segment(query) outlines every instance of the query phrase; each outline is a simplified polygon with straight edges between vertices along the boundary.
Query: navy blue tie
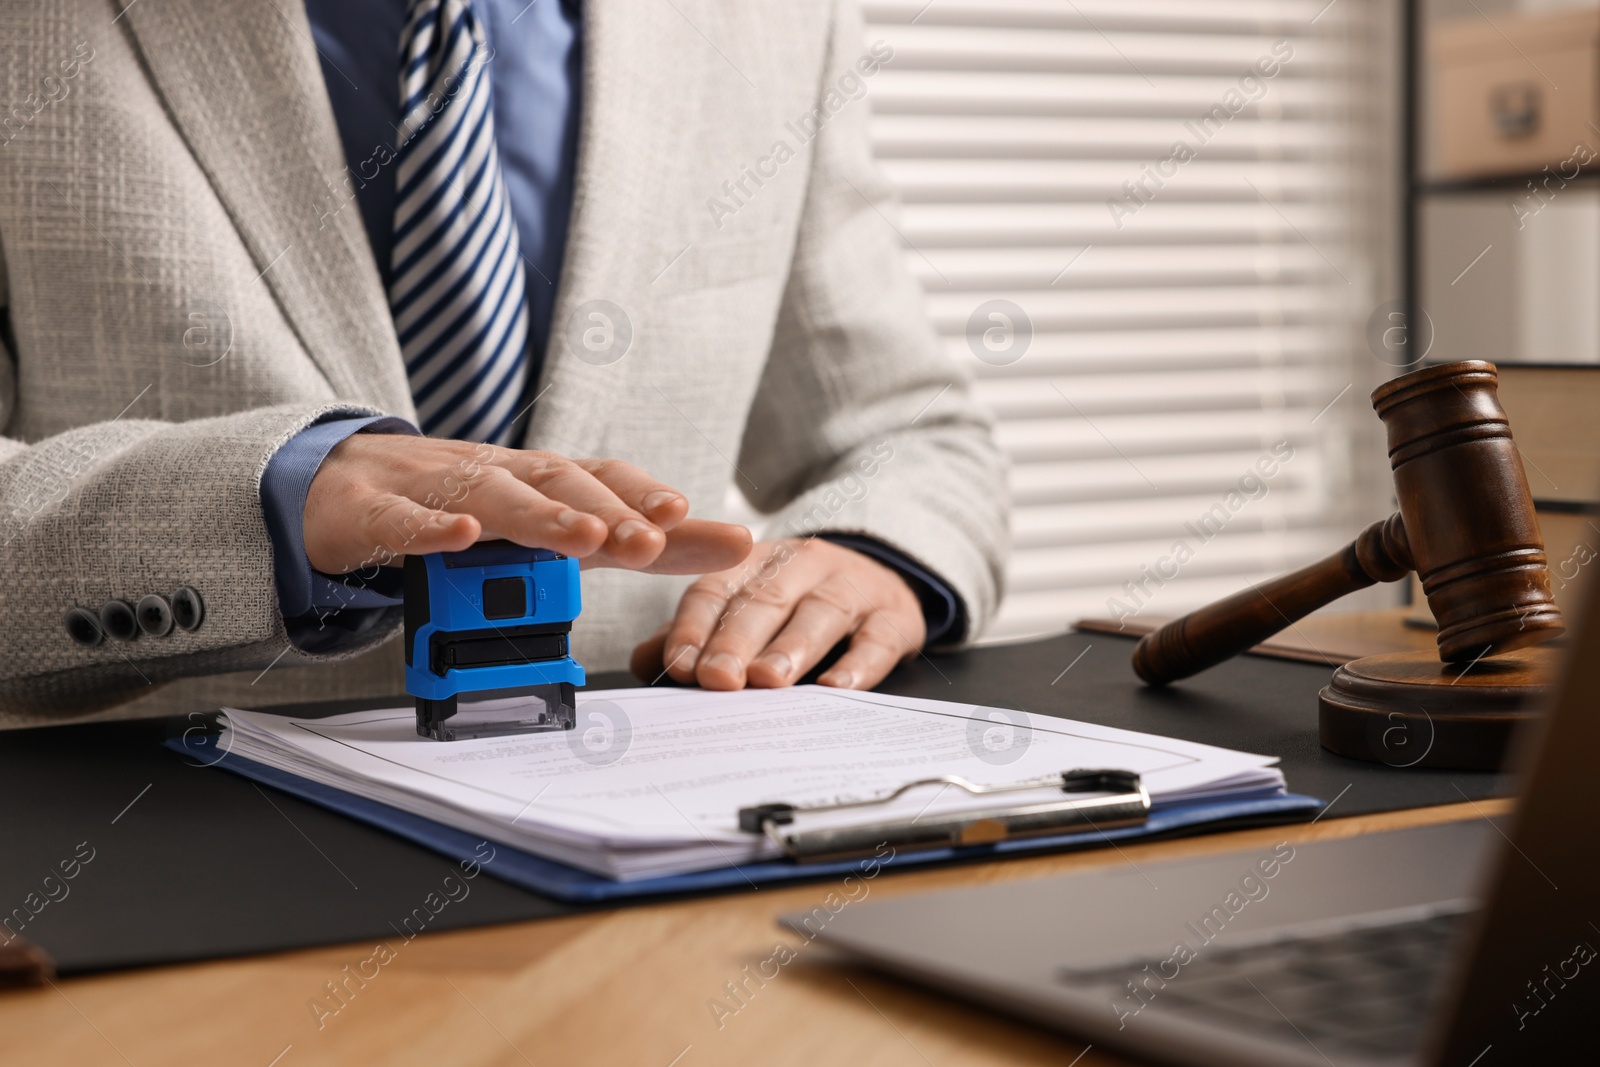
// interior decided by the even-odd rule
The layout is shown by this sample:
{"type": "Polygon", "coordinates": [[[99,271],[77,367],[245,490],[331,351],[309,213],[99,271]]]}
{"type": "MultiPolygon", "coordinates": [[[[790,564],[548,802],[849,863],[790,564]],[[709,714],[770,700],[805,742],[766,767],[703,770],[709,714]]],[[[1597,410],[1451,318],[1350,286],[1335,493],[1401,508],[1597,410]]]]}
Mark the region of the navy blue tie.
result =
{"type": "Polygon", "coordinates": [[[468,0],[410,0],[400,46],[401,121],[397,153],[394,240],[389,298],[422,430],[430,435],[507,445],[516,443],[529,371],[527,302],[521,250],[498,161],[485,36],[468,0]]]}

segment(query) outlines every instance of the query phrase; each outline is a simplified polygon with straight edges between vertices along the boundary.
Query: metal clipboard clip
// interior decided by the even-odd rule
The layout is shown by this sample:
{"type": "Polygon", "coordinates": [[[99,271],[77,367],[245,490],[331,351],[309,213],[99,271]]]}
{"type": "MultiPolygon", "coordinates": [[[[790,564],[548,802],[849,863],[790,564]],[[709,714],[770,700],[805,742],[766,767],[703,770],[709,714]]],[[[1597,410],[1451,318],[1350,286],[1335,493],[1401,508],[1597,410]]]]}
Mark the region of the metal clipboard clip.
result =
{"type": "Polygon", "coordinates": [[[990,844],[1013,839],[1058,835],[1084,826],[1102,830],[1144,825],[1151,811],[1151,799],[1138,773],[1123,770],[1075,769],[1052,777],[999,786],[984,786],[950,774],[907,783],[886,796],[868,800],[806,806],[772,802],[739,810],[739,828],[748,833],[763,833],[798,863],[848,859],[874,854],[884,843],[898,851],[990,844]],[[867,824],[809,830],[787,830],[799,816],[884,805],[919,787],[951,784],[973,795],[993,795],[1037,790],[1059,783],[1063,798],[923,818],[919,816],[867,824]]]}

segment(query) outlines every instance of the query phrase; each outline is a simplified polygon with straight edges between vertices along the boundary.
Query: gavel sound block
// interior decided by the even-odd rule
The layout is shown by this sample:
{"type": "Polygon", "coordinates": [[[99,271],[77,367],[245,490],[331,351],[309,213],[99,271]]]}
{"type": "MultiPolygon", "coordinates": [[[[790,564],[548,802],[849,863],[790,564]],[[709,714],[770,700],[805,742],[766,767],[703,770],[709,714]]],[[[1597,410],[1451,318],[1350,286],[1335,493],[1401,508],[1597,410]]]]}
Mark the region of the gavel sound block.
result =
{"type": "Polygon", "coordinates": [[[1553,655],[1537,645],[1563,632],[1562,619],[1552,597],[1546,556],[1529,489],[1498,395],[1496,368],[1485,361],[1464,361],[1425,368],[1389,381],[1371,394],[1374,407],[1385,426],[1400,512],[1367,528],[1346,548],[1319,562],[1199,609],[1142,638],[1133,654],[1133,669],[1149,684],[1162,686],[1236,656],[1339,597],[1378,582],[1397,581],[1415,569],[1439,626],[1437,660],[1421,652],[1361,658],[1340,668],[1318,698],[1321,745],[1342,755],[1406,766],[1493,768],[1499,765],[1514,728],[1550,677],[1553,655]]]}

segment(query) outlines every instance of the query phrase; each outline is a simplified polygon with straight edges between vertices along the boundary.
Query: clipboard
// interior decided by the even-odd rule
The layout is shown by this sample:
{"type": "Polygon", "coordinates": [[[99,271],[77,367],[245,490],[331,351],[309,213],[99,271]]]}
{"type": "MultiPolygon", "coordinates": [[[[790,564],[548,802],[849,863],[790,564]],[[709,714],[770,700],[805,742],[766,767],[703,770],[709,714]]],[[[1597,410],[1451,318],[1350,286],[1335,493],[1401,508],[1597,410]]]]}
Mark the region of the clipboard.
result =
{"type": "Polygon", "coordinates": [[[797,863],[816,863],[870,856],[885,845],[897,851],[963,847],[1038,837],[1058,836],[1081,828],[1116,829],[1145,826],[1153,805],[1139,774],[1127,770],[1077,769],[1051,777],[998,786],[979,785],[954,774],[910,781],[885,796],[863,800],[806,806],[772,803],[740,809],[738,821],[741,831],[763,834],[797,863]],[[1058,785],[1062,798],[1013,804],[923,819],[919,816],[805,831],[794,825],[807,816],[886,805],[914,790],[932,785],[953,786],[973,796],[1003,796],[1058,785]]]}
{"type": "Polygon", "coordinates": [[[483,860],[483,839],[431,820],[222,751],[213,736],[198,734],[167,739],[166,747],[214,769],[225,770],[392,833],[456,861],[472,861],[502,881],[566,903],[593,904],[757,888],[790,882],[860,874],[865,866],[894,868],[1106,846],[1115,842],[1298,821],[1312,818],[1325,804],[1317,798],[1268,790],[1216,799],[1151,806],[1142,821],[1108,827],[1089,809],[1046,834],[1010,836],[984,843],[931,845],[913,850],[876,851],[867,858],[838,858],[820,853],[806,863],[787,857],[663,877],[617,881],[494,842],[492,859],[483,860]]]}

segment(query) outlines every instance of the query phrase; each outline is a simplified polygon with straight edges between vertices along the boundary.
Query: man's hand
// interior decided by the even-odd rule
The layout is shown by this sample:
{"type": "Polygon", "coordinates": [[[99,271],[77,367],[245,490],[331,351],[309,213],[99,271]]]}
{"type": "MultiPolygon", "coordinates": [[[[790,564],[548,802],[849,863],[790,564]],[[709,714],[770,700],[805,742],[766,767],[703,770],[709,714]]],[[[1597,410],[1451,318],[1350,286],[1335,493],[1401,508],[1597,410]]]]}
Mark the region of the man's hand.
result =
{"type": "Polygon", "coordinates": [[[787,539],[759,543],[744,566],[704,576],[685,591],[674,619],[635,649],[630,666],[638,677],[650,682],[665,669],[676,681],[719,690],[790,685],[804,675],[842,638],[851,638],[847,652],[817,680],[827,686],[867,689],[881,681],[898,662],[920,650],[927,632],[918,598],[897,572],[858,552],[818,539],[787,539]]]}
{"type": "Polygon", "coordinates": [[[745,527],[687,518],[688,499],[628,463],[609,460],[570,460],[552,453],[397,434],[356,433],[339,444],[327,455],[309,489],[302,523],[307,559],[316,570],[333,575],[397,562],[400,556],[462,550],[483,539],[503,538],[525,546],[546,548],[583,560],[583,564],[679,574],[697,573],[734,566],[750,552],[751,536],[745,527]]]}

